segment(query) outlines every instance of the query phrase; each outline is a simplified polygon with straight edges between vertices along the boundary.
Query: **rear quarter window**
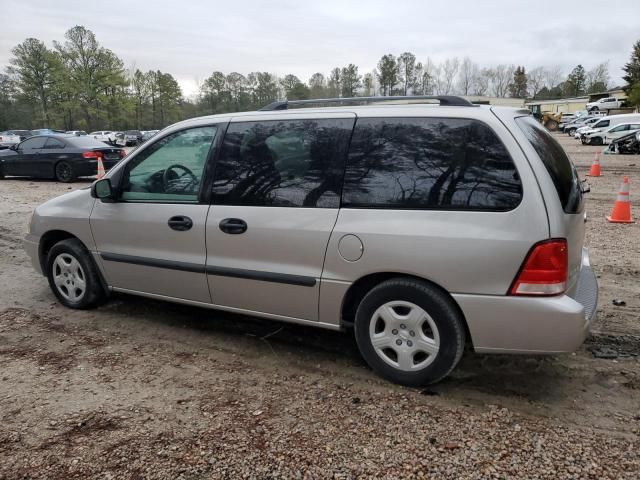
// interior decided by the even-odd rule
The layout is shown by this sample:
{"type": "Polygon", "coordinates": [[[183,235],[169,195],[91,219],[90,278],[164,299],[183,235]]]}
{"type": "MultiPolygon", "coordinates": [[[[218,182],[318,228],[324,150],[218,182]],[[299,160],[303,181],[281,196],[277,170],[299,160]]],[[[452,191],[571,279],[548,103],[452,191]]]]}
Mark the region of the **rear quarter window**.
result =
{"type": "Polygon", "coordinates": [[[557,192],[564,211],[571,214],[581,212],[583,208],[583,198],[579,178],[575,167],[560,144],[547,132],[545,128],[531,117],[516,117],[516,123],[538,155],[550,176],[557,192]]]}
{"type": "Polygon", "coordinates": [[[441,118],[360,118],[356,124],[348,157],[342,201],[343,207],[358,208],[504,211],[514,209],[522,199],[522,186],[515,164],[505,147],[492,129],[485,124],[471,119],[441,118]]]}

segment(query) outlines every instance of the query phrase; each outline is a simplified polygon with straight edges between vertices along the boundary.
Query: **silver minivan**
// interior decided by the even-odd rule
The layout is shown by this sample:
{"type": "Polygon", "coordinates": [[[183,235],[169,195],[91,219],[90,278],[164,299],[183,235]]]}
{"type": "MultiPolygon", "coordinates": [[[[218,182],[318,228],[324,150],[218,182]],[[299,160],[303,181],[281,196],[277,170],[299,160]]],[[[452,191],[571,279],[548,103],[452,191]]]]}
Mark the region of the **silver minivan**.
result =
{"type": "Polygon", "coordinates": [[[260,111],[217,115],[188,120],[168,127],[135,150],[89,188],[74,191],[44,203],[34,211],[25,245],[36,269],[44,274],[60,303],[72,308],[97,307],[113,291],[331,329],[352,329],[363,357],[378,374],[404,385],[417,386],[439,381],[457,365],[466,344],[481,353],[551,354],[574,351],[584,341],[597,306],[597,285],[584,244],[584,187],[564,150],[526,110],[474,105],[459,97],[437,97],[392,98],[322,100],[332,107],[314,108],[318,101],[277,102],[260,111]]]}

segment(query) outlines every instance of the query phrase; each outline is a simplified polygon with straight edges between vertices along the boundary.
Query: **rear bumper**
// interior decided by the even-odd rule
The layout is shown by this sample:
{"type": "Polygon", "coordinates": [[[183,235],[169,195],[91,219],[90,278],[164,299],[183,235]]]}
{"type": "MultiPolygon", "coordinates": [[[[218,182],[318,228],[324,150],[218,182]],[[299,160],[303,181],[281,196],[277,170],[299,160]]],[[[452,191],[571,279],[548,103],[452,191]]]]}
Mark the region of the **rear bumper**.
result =
{"type": "Polygon", "coordinates": [[[590,266],[586,248],[583,252],[582,266],[575,292],[570,296],[538,297],[488,296],[460,294],[453,295],[465,315],[475,351],[483,353],[551,354],[573,352],[583,343],[588,333],[597,308],[598,288],[596,277],[590,266]]]}
{"type": "MultiPolygon", "coordinates": [[[[81,177],[86,176],[95,176],[97,173],[97,160],[92,160],[88,159],[88,160],[81,162],[76,163],[73,165],[73,169],[75,176],[81,177]]],[[[119,160],[103,160],[104,169],[107,171],[117,164],[119,160]]]]}

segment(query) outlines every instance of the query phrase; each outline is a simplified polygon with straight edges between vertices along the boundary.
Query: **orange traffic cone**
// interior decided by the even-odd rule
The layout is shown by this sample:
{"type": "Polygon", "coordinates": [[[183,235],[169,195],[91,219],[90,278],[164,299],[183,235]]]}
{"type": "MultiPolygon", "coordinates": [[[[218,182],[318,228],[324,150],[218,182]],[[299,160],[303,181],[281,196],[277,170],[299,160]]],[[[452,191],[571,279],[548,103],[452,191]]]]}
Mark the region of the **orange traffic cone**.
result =
{"type": "Polygon", "coordinates": [[[589,174],[586,176],[597,177],[601,176],[601,171],[600,164],[599,153],[596,153],[589,174]]]}
{"type": "Polygon", "coordinates": [[[102,160],[102,156],[98,156],[97,161],[97,172],[96,179],[100,179],[104,177],[105,173],[104,165],[102,160]]]}
{"type": "Polygon", "coordinates": [[[631,216],[631,205],[629,195],[629,181],[627,176],[625,176],[616,200],[610,215],[607,218],[608,221],[614,223],[633,223],[631,216]]]}

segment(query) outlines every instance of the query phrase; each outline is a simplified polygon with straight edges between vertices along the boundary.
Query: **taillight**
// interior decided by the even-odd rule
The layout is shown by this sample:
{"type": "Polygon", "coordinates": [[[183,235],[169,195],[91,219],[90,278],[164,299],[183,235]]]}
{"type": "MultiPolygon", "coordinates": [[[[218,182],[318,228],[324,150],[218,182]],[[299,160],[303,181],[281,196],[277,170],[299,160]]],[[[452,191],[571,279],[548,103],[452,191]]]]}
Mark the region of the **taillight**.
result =
{"type": "Polygon", "coordinates": [[[567,243],[566,239],[552,239],[540,242],[533,246],[525,260],[509,291],[509,295],[517,295],[548,296],[562,294],[566,289],[568,270],[568,262],[567,243]]]}
{"type": "Polygon", "coordinates": [[[124,149],[120,149],[119,151],[119,155],[120,159],[124,158],[126,155],[126,151],[124,149]]]}
{"type": "Polygon", "coordinates": [[[102,152],[96,151],[87,151],[82,153],[83,158],[90,159],[95,159],[102,158],[103,156],[102,152]]]}

